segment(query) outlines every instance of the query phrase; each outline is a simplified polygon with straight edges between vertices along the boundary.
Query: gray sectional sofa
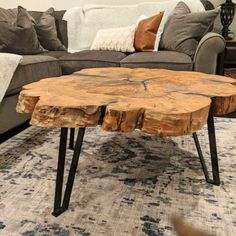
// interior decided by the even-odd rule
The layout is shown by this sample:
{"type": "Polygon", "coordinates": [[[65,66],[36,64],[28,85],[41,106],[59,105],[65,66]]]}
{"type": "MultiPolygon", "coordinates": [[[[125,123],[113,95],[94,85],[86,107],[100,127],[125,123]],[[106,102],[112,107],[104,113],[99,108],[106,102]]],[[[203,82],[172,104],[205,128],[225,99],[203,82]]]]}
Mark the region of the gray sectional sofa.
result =
{"type": "MultiPolygon", "coordinates": [[[[194,57],[192,58],[185,54],[172,51],[146,52],[138,52],[130,54],[112,51],[91,51],[89,50],[71,54],[65,51],[50,51],[37,55],[24,55],[22,61],[16,70],[10,85],[4,98],[0,106],[0,134],[20,125],[29,120],[29,115],[24,115],[16,113],[15,108],[19,93],[24,85],[44,78],[70,74],[83,68],[106,67],[127,67],[134,68],[138,67],[153,68],[162,68],[174,70],[178,70],[197,71],[214,74],[217,72],[217,63],[219,55],[224,51],[225,45],[224,39],[218,34],[210,32],[205,35],[200,41],[194,57]]],[[[56,21],[58,33],[58,36],[64,45],[68,46],[67,31],[67,26],[66,22],[62,20],[65,11],[56,11],[56,21]]],[[[203,3],[207,10],[209,10],[213,7],[211,3],[204,0],[203,3]]],[[[36,20],[41,16],[41,12],[35,12],[29,12],[36,20]]]]}

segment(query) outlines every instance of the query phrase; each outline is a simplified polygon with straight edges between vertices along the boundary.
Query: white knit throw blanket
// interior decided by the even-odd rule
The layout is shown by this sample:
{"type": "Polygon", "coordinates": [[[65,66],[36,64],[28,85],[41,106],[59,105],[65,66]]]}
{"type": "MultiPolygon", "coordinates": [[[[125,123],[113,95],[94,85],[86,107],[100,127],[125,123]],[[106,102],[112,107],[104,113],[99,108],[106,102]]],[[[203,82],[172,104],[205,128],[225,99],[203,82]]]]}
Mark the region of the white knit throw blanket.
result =
{"type": "Polygon", "coordinates": [[[22,58],[22,56],[13,54],[5,53],[0,53],[0,103],[1,103],[9,86],[14,73],[22,58]]]}
{"type": "Polygon", "coordinates": [[[163,28],[168,17],[171,13],[179,1],[184,1],[189,7],[192,12],[206,11],[200,0],[168,0],[166,1],[145,2],[134,5],[122,5],[118,6],[106,5],[86,5],[83,7],[74,7],[67,10],[63,18],[63,19],[67,21],[68,31],[68,48],[69,52],[75,52],[90,49],[97,32],[101,29],[124,27],[130,26],[136,23],[140,16],[143,15],[147,16],[147,17],[158,14],[159,12],[164,11],[164,16],[161,23],[160,29],[157,36],[155,48],[157,51],[163,28]]]}

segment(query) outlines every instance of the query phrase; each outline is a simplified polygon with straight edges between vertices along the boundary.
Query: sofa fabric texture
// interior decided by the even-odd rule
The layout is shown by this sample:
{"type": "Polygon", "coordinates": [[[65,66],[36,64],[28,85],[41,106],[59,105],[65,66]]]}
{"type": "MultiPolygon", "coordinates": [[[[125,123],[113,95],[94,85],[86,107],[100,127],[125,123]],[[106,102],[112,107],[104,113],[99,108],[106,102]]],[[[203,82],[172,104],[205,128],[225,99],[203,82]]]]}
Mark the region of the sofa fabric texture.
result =
{"type": "Polygon", "coordinates": [[[71,53],[67,52],[68,51],[44,51],[46,52],[42,52],[42,53],[38,55],[44,56],[48,56],[58,59],[71,53]]]}
{"type": "Polygon", "coordinates": [[[145,68],[159,68],[175,70],[182,71],[180,70],[191,71],[193,68],[193,62],[191,58],[187,55],[183,53],[168,51],[159,51],[158,53],[154,52],[139,52],[132,54],[121,60],[121,66],[123,67],[136,68],[140,67],[145,68]]]}
{"type": "Polygon", "coordinates": [[[18,67],[15,72],[8,89],[6,93],[6,96],[14,95],[20,92],[23,86],[30,83],[35,82],[41,79],[49,77],[53,77],[60,76],[61,74],[61,70],[59,62],[57,59],[49,56],[29,55],[24,55],[23,59],[18,67]]]}
{"type": "Polygon", "coordinates": [[[120,65],[120,61],[128,55],[126,54],[121,52],[113,51],[108,51],[90,50],[87,50],[76,53],[68,54],[59,58],[62,69],[63,74],[70,74],[76,71],[86,68],[107,67],[119,67],[120,65]]]}
{"type": "Polygon", "coordinates": [[[19,54],[23,55],[30,54],[37,54],[44,51],[38,40],[37,34],[28,13],[24,8],[20,7],[18,7],[18,11],[17,15],[16,20],[13,25],[12,22],[5,21],[1,21],[0,24],[0,52],[3,52],[19,54]]]}
{"type": "Polygon", "coordinates": [[[44,49],[50,50],[53,51],[66,51],[66,47],[62,44],[59,38],[58,39],[56,23],[54,15],[54,10],[55,9],[51,8],[42,14],[38,22],[37,21],[35,26],[39,40],[44,49]]]}
{"type": "Polygon", "coordinates": [[[17,113],[15,108],[18,100],[18,94],[15,95],[6,97],[2,100],[0,108],[0,115],[1,119],[0,128],[0,134],[2,134],[24,123],[28,120],[30,119],[30,114],[21,114],[17,113]]]}
{"type": "Polygon", "coordinates": [[[191,13],[189,7],[183,2],[179,2],[174,10],[173,15],[171,15],[166,25],[161,39],[160,46],[161,49],[170,50],[181,52],[187,54],[192,57],[194,56],[198,43],[199,39],[201,39],[215,20],[219,13],[219,9],[208,11],[195,13],[191,13]]]}
{"type": "Polygon", "coordinates": [[[0,21],[5,21],[9,22],[14,23],[15,20],[17,16],[17,8],[12,9],[8,9],[0,8],[0,21]]]}
{"type": "Polygon", "coordinates": [[[216,74],[217,70],[217,67],[218,55],[225,50],[225,42],[223,37],[216,33],[212,32],[211,32],[207,34],[200,40],[193,60],[194,66],[193,70],[211,74],[216,74]]]}

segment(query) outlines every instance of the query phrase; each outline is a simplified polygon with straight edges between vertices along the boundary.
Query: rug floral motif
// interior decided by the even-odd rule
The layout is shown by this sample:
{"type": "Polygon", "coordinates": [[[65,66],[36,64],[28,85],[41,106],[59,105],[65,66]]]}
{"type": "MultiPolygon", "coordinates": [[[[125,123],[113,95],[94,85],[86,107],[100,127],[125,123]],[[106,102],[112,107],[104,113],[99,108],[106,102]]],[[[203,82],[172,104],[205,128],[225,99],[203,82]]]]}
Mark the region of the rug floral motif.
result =
{"type": "MultiPolygon", "coordinates": [[[[13,236],[17,235],[28,236],[56,235],[63,236],[76,235],[87,236],[94,235],[117,236],[138,235],[161,236],[176,235],[170,222],[171,215],[177,215],[196,227],[219,236],[236,236],[236,119],[216,119],[216,128],[221,178],[221,186],[214,186],[206,183],[192,137],[188,136],[172,138],[163,138],[146,135],[138,131],[130,133],[113,133],[103,131],[100,127],[94,128],[87,128],[85,136],[77,175],[75,181],[69,210],[60,216],[56,218],[51,215],[54,197],[55,180],[60,129],[53,130],[36,127],[31,127],[0,145],[0,236],[13,236]]],[[[204,154],[209,165],[209,151],[206,127],[198,133],[204,154]]],[[[73,151],[67,150],[66,172],[67,174],[73,151]]]]}

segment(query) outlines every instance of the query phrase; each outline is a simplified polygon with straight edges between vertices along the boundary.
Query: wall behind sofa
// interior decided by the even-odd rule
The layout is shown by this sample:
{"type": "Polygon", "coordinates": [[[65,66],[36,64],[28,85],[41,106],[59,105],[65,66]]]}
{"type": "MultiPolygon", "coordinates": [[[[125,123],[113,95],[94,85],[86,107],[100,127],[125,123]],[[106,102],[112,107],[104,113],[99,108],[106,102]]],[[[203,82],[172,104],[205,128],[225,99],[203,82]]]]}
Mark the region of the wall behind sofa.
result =
{"type": "MultiPolygon", "coordinates": [[[[41,0],[37,1],[31,0],[0,0],[0,7],[8,8],[12,8],[18,6],[16,5],[21,5],[29,10],[45,10],[52,6],[56,9],[60,10],[61,9],[66,9],[75,6],[84,5],[89,3],[100,4],[111,4],[115,5],[122,4],[134,4],[140,2],[149,1],[147,2],[156,1],[154,0],[103,0],[41,0]]],[[[215,6],[220,6],[218,5],[225,1],[223,0],[210,0],[215,6]]],[[[233,30],[236,34],[236,15],[234,21],[231,26],[231,30],[233,30]]],[[[216,28],[221,28],[220,20],[218,19],[216,23],[216,28]]],[[[164,0],[157,0],[160,1],[166,1],[164,0]]],[[[232,0],[235,2],[236,4],[236,0],[232,0]]]]}
{"type": "MultiPolygon", "coordinates": [[[[51,6],[55,7],[57,9],[66,9],[70,7],[77,6],[81,6],[87,4],[104,4],[115,5],[134,4],[140,2],[151,2],[156,0],[37,0],[39,1],[30,0],[0,0],[0,6],[3,7],[14,7],[17,5],[21,5],[30,10],[34,10],[36,9],[40,10],[44,10],[50,7],[51,6]]],[[[166,1],[164,0],[157,0],[158,1],[166,1]]]]}

